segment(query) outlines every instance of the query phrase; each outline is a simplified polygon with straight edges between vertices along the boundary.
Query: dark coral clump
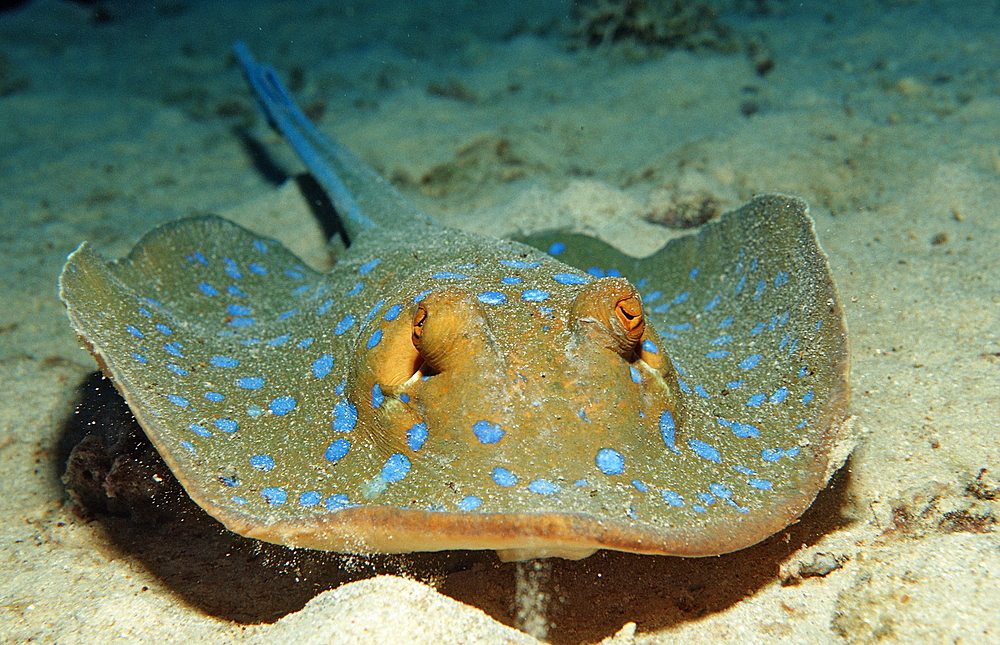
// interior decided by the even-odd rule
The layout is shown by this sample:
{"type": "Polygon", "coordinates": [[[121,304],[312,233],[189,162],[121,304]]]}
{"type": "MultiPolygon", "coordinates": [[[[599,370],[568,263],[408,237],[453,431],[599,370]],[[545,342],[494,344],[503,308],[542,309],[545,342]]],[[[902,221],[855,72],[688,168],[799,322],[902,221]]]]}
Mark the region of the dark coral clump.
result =
{"type": "Polygon", "coordinates": [[[630,42],[645,46],[658,46],[670,49],[709,49],[731,53],[740,49],[737,39],[731,34],[731,30],[720,22],[717,9],[711,4],[702,1],[680,0],[573,0],[573,22],[570,28],[571,44],[578,47],[595,47],[620,42],[630,42]]]}

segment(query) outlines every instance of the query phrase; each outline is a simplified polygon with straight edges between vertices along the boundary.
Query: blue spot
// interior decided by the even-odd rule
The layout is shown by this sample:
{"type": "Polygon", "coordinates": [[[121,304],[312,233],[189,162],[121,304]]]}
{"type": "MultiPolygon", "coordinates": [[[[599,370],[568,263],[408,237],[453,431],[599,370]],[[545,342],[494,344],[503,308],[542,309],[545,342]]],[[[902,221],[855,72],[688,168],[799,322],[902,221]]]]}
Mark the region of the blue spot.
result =
{"type": "Polygon", "coordinates": [[[778,388],[775,392],[770,395],[769,400],[772,403],[778,404],[784,401],[788,394],[789,390],[787,386],[783,386],[778,388]]]}
{"type": "Polygon", "coordinates": [[[538,478],[528,484],[528,489],[532,492],[543,495],[553,495],[561,490],[559,486],[545,479],[538,478]]]}
{"type": "Polygon", "coordinates": [[[706,312],[710,312],[718,305],[721,300],[721,296],[715,295],[705,306],[703,310],[706,312]]]}
{"type": "Polygon", "coordinates": [[[605,276],[605,272],[601,269],[597,267],[590,267],[586,269],[586,273],[594,277],[600,278],[605,276]]]}
{"type": "Polygon", "coordinates": [[[346,379],[342,379],[335,387],[335,392],[338,396],[342,396],[345,390],[346,386],[346,379]]]}
{"type": "Polygon", "coordinates": [[[195,433],[197,436],[204,437],[211,437],[213,436],[211,432],[203,426],[195,423],[190,423],[188,429],[195,433]]]}
{"type": "Polygon", "coordinates": [[[326,377],[330,372],[334,364],[334,359],[330,353],[325,353],[315,360],[312,365],[312,373],[315,377],[320,379],[326,377]]]}
{"type": "Polygon", "coordinates": [[[394,483],[400,481],[407,475],[410,470],[411,466],[409,459],[404,455],[400,453],[395,453],[388,458],[383,466],[381,473],[382,479],[389,483],[394,483]]]}
{"type": "Polygon", "coordinates": [[[640,384],[642,381],[641,375],[638,369],[635,366],[631,365],[629,366],[631,379],[635,384],[640,384]]]}
{"type": "Polygon", "coordinates": [[[507,469],[501,467],[497,467],[492,470],[491,475],[492,478],[497,485],[504,487],[514,486],[518,480],[517,476],[507,469]]]}
{"type": "Polygon", "coordinates": [[[164,350],[168,353],[176,357],[181,358],[185,358],[181,350],[183,346],[178,343],[172,342],[164,344],[164,350]]]}
{"type": "Polygon", "coordinates": [[[231,285],[226,288],[227,293],[233,296],[238,297],[247,297],[246,293],[242,291],[242,289],[236,285],[231,285]]]}
{"type": "Polygon", "coordinates": [[[297,403],[293,396],[286,395],[273,399],[269,404],[269,409],[271,413],[277,416],[282,416],[290,412],[296,407],[297,403]]]}
{"type": "Polygon", "coordinates": [[[379,408],[384,401],[385,397],[383,393],[379,384],[375,383],[372,387],[371,396],[371,403],[373,408],[379,408]]]}
{"type": "Polygon", "coordinates": [[[668,489],[660,490],[660,493],[665,502],[672,506],[679,507],[684,505],[683,499],[680,495],[673,491],[668,489]]]}
{"type": "Polygon", "coordinates": [[[236,382],[237,386],[242,389],[251,390],[256,390],[264,387],[265,382],[264,377],[254,376],[252,377],[247,377],[239,378],[236,382]]]}
{"type": "Polygon", "coordinates": [[[642,298],[644,303],[650,303],[655,301],[662,297],[662,291],[657,290],[650,293],[646,296],[642,298]]]}
{"type": "Polygon", "coordinates": [[[704,442],[694,439],[688,440],[689,447],[699,456],[707,460],[717,463],[721,463],[721,458],[720,454],[716,448],[704,442]]]}
{"type": "Polygon", "coordinates": [[[207,296],[213,297],[219,295],[219,291],[213,286],[207,283],[202,282],[198,284],[198,287],[203,294],[207,296]]]}
{"type": "Polygon", "coordinates": [[[308,491],[303,493],[300,495],[299,502],[300,506],[309,507],[316,506],[321,500],[321,495],[315,491],[308,491]]]}
{"type": "Polygon", "coordinates": [[[746,381],[740,380],[735,380],[727,383],[726,388],[733,390],[738,389],[744,385],[746,381]]]}
{"type": "Polygon", "coordinates": [[[739,369],[748,370],[752,369],[758,365],[762,358],[763,358],[761,354],[752,354],[741,361],[738,365],[739,369]]]}
{"type": "Polygon", "coordinates": [[[456,505],[459,510],[465,512],[470,512],[481,506],[483,500],[473,495],[468,495],[457,503],[456,505]]]}
{"type": "Polygon", "coordinates": [[[194,259],[204,266],[208,266],[208,261],[203,254],[199,252],[196,252],[191,255],[194,259]]]}
{"type": "Polygon", "coordinates": [[[273,347],[277,347],[281,345],[291,339],[291,335],[286,333],[273,338],[266,341],[266,345],[273,347]]]}
{"type": "Polygon", "coordinates": [[[297,347],[304,349],[310,347],[313,342],[315,342],[315,337],[308,337],[303,339],[297,343],[297,347]]]}
{"type": "Polygon", "coordinates": [[[235,327],[247,327],[251,326],[256,323],[253,318],[243,317],[237,317],[229,320],[228,324],[235,327]]]}
{"type": "Polygon", "coordinates": [[[710,359],[717,359],[724,358],[730,355],[730,352],[727,350],[711,350],[713,351],[706,352],[705,356],[710,359]]]}
{"type": "Polygon", "coordinates": [[[672,324],[667,327],[670,329],[676,331],[685,331],[691,328],[692,325],[689,323],[682,323],[680,324],[672,324]]]}
{"type": "Polygon", "coordinates": [[[808,404],[812,399],[814,395],[814,391],[810,390],[803,395],[801,400],[803,404],[808,404]]]}
{"type": "Polygon", "coordinates": [[[706,513],[707,509],[701,505],[695,504],[693,506],[692,504],[692,508],[695,512],[702,513],[706,513]]]}
{"type": "Polygon", "coordinates": [[[766,395],[762,393],[758,393],[753,395],[747,400],[746,405],[749,407],[757,407],[763,403],[766,399],[766,395]]]}
{"type": "Polygon", "coordinates": [[[409,403],[410,399],[410,395],[404,392],[399,394],[399,399],[404,403],[409,403]]]}
{"type": "Polygon", "coordinates": [[[499,423],[494,424],[484,420],[479,420],[473,426],[473,431],[481,443],[486,444],[498,443],[505,434],[499,423]]]}
{"type": "Polygon", "coordinates": [[[436,273],[431,274],[431,277],[437,279],[467,279],[468,276],[458,273],[446,271],[434,272],[436,273]]]}
{"type": "Polygon", "coordinates": [[[274,505],[283,505],[287,500],[287,493],[283,488],[277,487],[267,487],[260,490],[261,494],[268,503],[274,505]]]}
{"type": "Polygon", "coordinates": [[[414,296],[413,301],[414,303],[418,303],[423,300],[426,296],[430,294],[433,290],[426,290],[421,292],[414,296]]]}
{"type": "Polygon", "coordinates": [[[219,418],[214,421],[214,425],[220,430],[227,433],[235,433],[238,429],[238,423],[232,419],[224,418],[219,418]]]}
{"type": "Polygon", "coordinates": [[[329,510],[333,511],[342,509],[348,507],[350,504],[348,496],[345,494],[333,494],[328,497],[325,502],[325,507],[329,510]]]}
{"type": "Polygon", "coordinates": [[[808,368],[804,366],[802,366],[799,370],[797,374],[797,377],[801,378],[807,375],[809,372],[808,368]]]}
{"type": "Polygon", "coordinates": [[[524,282],[521,278],[514,276],[506,276],[500,279],[503,284],[518,284],[524,282]]]}
{"type": "Polygon", "coordinates": [[[222,476],[219,481],[224,485],[228,487],[237,487],[241,485],[240,480],[235,476],[222,476]]]}
{"type": "Polygon", "coordinates": [[[695,279],[698,274],[699,270],[699,268],[697,267],[693,267],[689,273],[689,279],[695,279]]]}
{"type": "Polygon", "coordinates": [[[333,332],[335,336],[336,335],[341,335],[347,331],[354,323],[354,319],[351,314],[347,314],[336,326],[333,332]]]}
{"type": "Polygon", "coordinates": [[[177,395],[171,394],[167,394],[166,397],[170,402],[180,407],[185,407],[185,408],[189,406],[189,401],[185,398],[177,395]]]}
{"type": "Polygon", "coordinates": [[[336,430],[342,432],[350,432],[355,428],[358,417],[356,407],[349,401],[345,399],[340,399],[334,407],[334,419],[331,426],[336,430]]]}
{"type": "Polygon", "coordinates": [[[144,339],[145,337],[143,333],[137,328],[129,324],[125,326],[125,329],[132,335],[137,338],[144,339]]]}
{"type": "Polygon", "coordinates": [[[485,304],[494,305],[500,305],[506,303],[507,297],[505,293],[496,291],[488,291],[478,294],[478,299],[485,304]]]}
{"type": "Polygon", "coordinates": [[[746,282],[746,275],[742,275],[737,284],[733,293],[738,297],[742,292],[746,282]]]}
{"type": "Polygon", "coordinates": [[[196,453],[196,450],[193,445],[190,441],[181,441],[180,444],[183,447],[187,450],[192,453],[196,453]]]}
{"type": "Polygon", "coordinates": [[[407,443],[410,449],[414,451],[420,450],[424,445],[428,438],[428,432],[426,423],[422,422],[416,422],[407,432],[407,443]]]}
{"type": "Polygon", "coordinates": [[[765,328],[766,324],[762,322],[755,325],[750,331],[750,336],[755,336],[761,333],[765,328]]]}
{"type": "Polygon", "coordinates": [[[665,409],[660,415],[659,424],[662,439],[667,448],[676,453],[680,452],[676,445],[676,427],[674,417],[669,409],[665,409]]]}
{"type": "Polygon", "coordinates": [[[247,316],[251,314],[251,308],[247,306],[239,304],[229,304],[226,309],[227,313],[234,316],[247,316]]]}
{"type": "MultiPolygon", "coordinates": [[[[328,299],[323,302],[317,307],[316,314],[320,316],[325,316],[333,307],[334,303],[334,299],[328,299]]],[[[296,310],[292,309],[293,314],[296,310]]],[[[283,316],[286,314],[282,314],[283,316]]],[[[279,316],[279,320],[281,319],[279,316]]]]}
{"type": "Polygon", "coordinates": [[[655,306],[651,308],[651,312],[656,313],[664,313],[668,312],[671,307],[671,303],[667,302],[668,303],[663,303],[655,306]]]}
{"type": "Polygon", "coordinates": [[[773,488],[773,483],[767,480],[756,478],[751,478],[746,482],[752,487],[761,490],[769,490],[773,488]]]}
{"type": "Polygon", "coordinates": [[[375,303],[369,311],[361,325],[363,327],[367,325],[377,313],[385,303],[385,299],[381,299],[375,303]]]}
{"type": "Polygon", "coordinates": [[[622,277],[622,273],[617,269],[611,268],[606,271],[606,275],[612,277],[622,277]]]}
{"type": "Polygon", "coordinates": [[[210,392],[205,392],[204,397],[206,399],[213,402],[221,402],[225,397],[221,393],[209,391],[210,392]]]}
{"type": "Polygon", "coordinates": [[[152,318],[152,314],[145,308],[141,306],[137,308],[137,311],[144,316],[148,318],[152,318]]]}
{"type": "Polygon", "coordinates": [[[382,338],[383,333],[381,329],[376,329],[371,335],[368,340],[366,344],[366,349],[371,349],[378,345],[382,338]]]}
{"type": "Polygon", "coordinates": [[[247,407],[246,412],[251,418],[258,418],[264,414],[264,410],[260,406],[252,404],[247,407]]]}
{"type": "Polygon", "coordinates": [[[653,354],[659,354],[659,349],[655,343],[648,339],[644,339],[642,343],[642,349],[653,354]]]}
{"type": "Polygon", "coordinates": [[[552,295],[547,291],[535,289],[522,291],[521,298],[522,300],[530,302],[536,302],[543,301],[552,295]]]}
{"type": "Polygon", "coordinates": [[[291,291],[291,295],[296,296],[302,296],[310,290],[310,284],[304,284],[297,287],[291,291]]]}
{"type": "Polygon", "coordinates": [[[648,492],[649,490],[648,486],[641,481],[637,479],[633,479],[631,482],[633,486],[637,491],[642,492],[648,492]]]}
{"type": "Polygon", "coordinates": [[[674,305],[680,304],[686,301],[690,297],[690,293],[685,291],[677,295],[673,300],[671,304],[674,305]]]}
{"type": "Polygon", "coordinates": [[[787,283],[789,278],[789,273],[784,271],[779,271],[774,279],[774,287],[780,287],[787,283]]]}
{"type": "Polygon", "coordinates": [[[264,454],[259,454],[251,457],[249,461],[250,466],[255,469],[262,472],[269,472],[275,468],[275,464],[274,460],[270,455],[264,454]]]}
{"type": "Polygon", "coordinates": [[[588,282],[587,278],[571,273],[559,273],[552,276],[552,279],[564,285],[576,285],[587,284],[588,282]]]}
{"type": "Polygon", "coordinates": [[[550,246],[548,250],[548,254],[554,256],[558,255],[562,253],[566,250],[566,244],[562,242],[555,242],[550,246]]]}
{"type": "Polygon", "coordinates": [[[766,287],[766,284],[764,280],[759,280],[754,294],[753,296],[753,300],[759,300],[763,294],[766,287]]]}
{"type": "Polygon", "coordinates": [[[696,497],[701,501],[707,505],[713,504],[716,500],[711,494],[703,492],[696,493],[696,497]]]}
{"type": "Polygon", "coordinates": [[[588,481],[585,479],[579,479],[575,481],[574,482],[573,486],[578,487],[585,487],[588,485],[588,481]]]}
{"type": "Polygon", "coordinates": [[[717,346],[729,343],[733,338],[730,334],[726,334],[717,337],[711,340],[709,344],[717,346]]]}
{"type": "Polygon", "coordinates": [[[351,446],[350,441],[345,438],[340,438],[329,444],[324,456],[326,459],[332,463],[336,463],[348,454],[351,446]]]}
{"type": "Polygon", "coordinates": [[[249,347],[258,344],[261,340],[257,338],[245,338],[238,341],[242,345],[249,347]]]}
{"type": "Polygon", "coordinates": [[[236,280],[242,279],[242,274],[239,270],[236,262],[229,258],[223,258],[224,269],[227,275],[236,280]]]}
{"type": "Polygon", "coordinates": [[[734,321],[734,316],[729,316],[718,323],[717,327],[721,329],[730,326],[734,321]]]}
{"type": "Polygon", "coordinates": [[[364,275],[368,273],[374,269],[382,260],[380,258],[376,258],[368,261],[364,263],[359,267],[358,272],[360,275],[364,275]]]}
{"type": "Polygon", "coordinates": [[[714,483],[709,485],[709,491],[717,497],[724,500],[728,499],[732,496],[732,492],[729,489],[722,485],[717,483],[714,483]]]}
{"type": "Polygon", "coordinates": [[[624,470],[625,462],[624,457],[621,453],[613,449],[607,448],[602,448],[596,454],[595,463],[604,475],[620,475],[624,470]]]}
{"type": "Polygon", "coordinates": [[[174,373],[179,376],[185,376],[189,375],[189,372],[183,368],[175,364],[167,362],[169,363],[165,363],[165,367],[174,373]]]}
{"type": "Polygon", "coordinates": [[[392,321],[396,319],[404,307],[400,304],[397,304],[390,307],[386,312],[383,317],[385,321],[392,321]]]}
{"type": "Polygon", "coordinates": [[[511,268],[536,268],[544,263],[537,261],[507,260],[500,259],[500,263],[511,268]]]}
{"type": "Polygon", "coordinates": [[[224,356],[214,356],[209,359],[209,363],[214,367],[221,368],[230,368],[238,366],[239,362],[237,359],[224,356]]]}
{"type": "Polygon", "coordinates": [[[352,296],[358,294],[362,290],[364,286],[364,282],[357,282],[350,290],[345,293],[346,296],[352,296]]]}
{"type": "Polygon", "coordinates": [[[285,269],[284,272],[285,275],[294,279],[304,279],[304,274],[297,270],[289,269],[285,269]]]}
{"type": "Polygon", "coordinates": [[[267,269],[262,265],[258,263],[250,263],[247,268],[254,274],[263,276],[268,274],[267,269]]]}

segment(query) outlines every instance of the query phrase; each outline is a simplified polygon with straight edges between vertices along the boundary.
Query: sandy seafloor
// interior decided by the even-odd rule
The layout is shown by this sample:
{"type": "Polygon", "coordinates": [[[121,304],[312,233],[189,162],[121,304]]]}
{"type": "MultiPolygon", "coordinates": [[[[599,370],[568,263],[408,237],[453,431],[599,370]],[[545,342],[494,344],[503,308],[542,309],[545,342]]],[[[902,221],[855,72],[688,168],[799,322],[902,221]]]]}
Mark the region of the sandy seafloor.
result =
{"type": "Polygon", "coordinates": [[[102,10],[59,0],[38,0],[0,14],[0,376],[0,638],[6,642],[106,643],[277,642],[411,643],[533,642],[517,625],[555,642],[774,643],[1000,643],[1000,74],[1000,3],[927,1],[775,2],[767,15],[731,12],[728,24],[763,43],[775,66],[763,77],[744,53],[660,51],[624,46],[579,51],[565,48],[566,5],[538,0],[492,9],[476,2],[107,2],[102,10]],[[544,624],[516,617],[515,568],[484,552],[364,560],[282,550],[235,538],[196,510],[181,513],[182,520],[152,525],[74,511],[60,479],[63,438],[93,361],[71,331],[55,290],[64,257],[86,238],[108,257],[121,256],[148,228],[179,217],[207,211],[293,230],[313,217],[294,182],[280,187],[274,177],[302,172],[288,149],[261,125],[228,50],[233,38],[246,38],[260,58],[273,62],[326,132],[337,136],[443,223],[493,236],[562,226],[593,233],[635,254],[649,253],[674,233],[642,219],[671,200],[705,192],[730,209],[755,194],[777,190],[807,198],[839,288],[850,332],[852,412],[864,436],[847,464],[800,522],[757,546],[726,556],[696,560],[602,552],[579,562],[555,560],[535,575],[548,599],[544,624]],[[280,171],[262,174],[237,132],[241,126],[268,149],[280,171]],[[790,572],[818,556],[843,566],[795,582],[790,572]]]}

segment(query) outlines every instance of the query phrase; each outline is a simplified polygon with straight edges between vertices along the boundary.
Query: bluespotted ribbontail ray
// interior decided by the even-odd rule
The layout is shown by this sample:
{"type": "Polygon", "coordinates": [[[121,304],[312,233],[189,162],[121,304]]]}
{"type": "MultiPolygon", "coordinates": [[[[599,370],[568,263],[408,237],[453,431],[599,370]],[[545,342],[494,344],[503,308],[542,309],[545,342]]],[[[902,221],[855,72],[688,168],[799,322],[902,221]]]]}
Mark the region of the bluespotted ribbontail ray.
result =
{"type": "Polygon", "coordinates": [[[240,44],[236,53],[263,109],[331,195],[352,243],[329,273],[316,273],[277,243],[215,216],[179,220],[153,230],[123,260],[107,263],[85,243],[68,259],[59,284],[71,321],[182,485],[200,506],[238,534],[281,544],[354,553],[494,548],[510,559],[545,555],[581,558],[600,548],[642,553],[702,556],[734,551],[760,541],[799,518],[846,455],[847,358],[844,325],[828,267],[803,200],[777,195],[760,197],[644,259],[631,258],[592,238],[557,233],[528,240],[548,253],[517,242],[487,238],[436,225],[372,170],[309,124],[270,68],[257,64],[240,44]]]}

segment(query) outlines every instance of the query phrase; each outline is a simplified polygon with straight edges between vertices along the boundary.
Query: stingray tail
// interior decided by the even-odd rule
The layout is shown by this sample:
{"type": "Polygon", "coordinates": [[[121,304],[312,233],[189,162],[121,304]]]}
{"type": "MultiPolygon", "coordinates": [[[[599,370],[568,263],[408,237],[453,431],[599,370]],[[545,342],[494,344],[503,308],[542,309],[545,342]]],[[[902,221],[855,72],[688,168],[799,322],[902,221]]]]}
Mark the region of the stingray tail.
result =
{"type": "Polygon", "coordinates": [[[377,172],[340,144],[324,135],[308,118],[297,105],[273,68],[255,61],[245,43],[238,41],[234,43],[234,52],[260,108],[267,118],[271,126],[281,133],[329,196],[351,240],[362,231],[378,227],[398,226],[410,223],[430,223],[430,218],[410,202],[377,172]]]}

